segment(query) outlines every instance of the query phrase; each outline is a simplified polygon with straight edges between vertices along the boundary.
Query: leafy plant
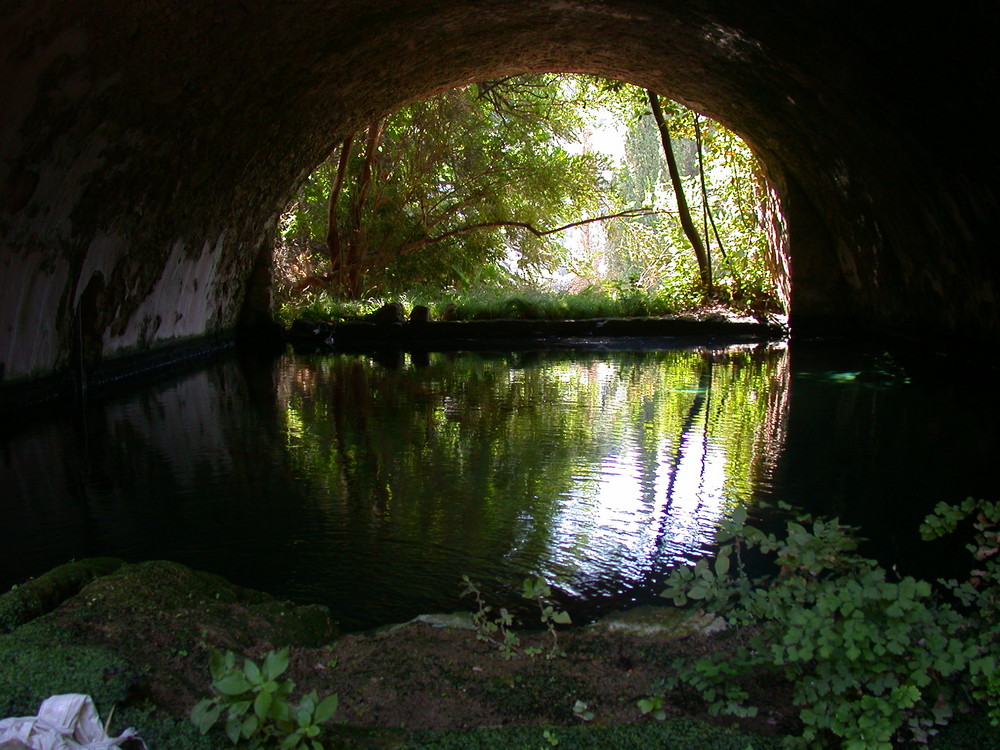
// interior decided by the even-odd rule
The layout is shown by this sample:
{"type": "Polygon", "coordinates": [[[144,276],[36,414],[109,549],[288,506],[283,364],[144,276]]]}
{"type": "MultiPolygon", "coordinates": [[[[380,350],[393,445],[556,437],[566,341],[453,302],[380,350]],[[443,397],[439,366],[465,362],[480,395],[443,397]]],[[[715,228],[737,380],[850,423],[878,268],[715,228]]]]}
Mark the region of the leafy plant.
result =
{"type": "Polygon", "coordinates": [[[573,710],[574,716],[585,722],[592,721],[595,717],[595,712],[590,708],[588,703],[579,699],[574,702],[573,710]]]}
{"type": "Polygon", "coordinates": [[[974,530],[973,541],[966,546],[976,562],[968,580],[960,582],[954,579],[939,581],[967,611],[967,630],[975,653],[969,664],[969,669],[974,697],[984,704],[992,724],[1000,726],[1000,678],[997,667],[1000,662],[1000,555],[1000,504],[969,498],[959,505],[939,503],[920,528],[923,539],[932,540],[954,532],[961,522],[971,518],[974,530]]]}
{"type": "Polygon", "coordinates": [[[491,605],[486,604],[480,588],[466,575],[462,576],[463,583],[462,596],[472,595],[476,601],[477,608],[473,615],[473,621],[477,631],[477,638],[481,641],[489,643],[497,647],[505,659],[512,659],[518,652],[520,644],[520,639],[512,629],[514,617],[507,609],[502,607],[497,610],[491,605]]]}
{"type": "MultiPolygon", "coordinates": [[[[847,750],[890,750],[893,737],[905,728],[918,740],[923,740],[948,719],[962,698],[960,677],[969,673],[977,682],[979,693],[989,698],[995,657],[987,655],[995,639],[996,630],[969,638],[971,623],[948,603],[934,599],[931,584],[908,576],[894,582],[875,562],[858,554],[856,530],[837,521],[802,517],[788,523],[782,538],[745,525],[747,515],[741,508],[719,532],[720,549],[716,559],[673,571],[663,595],[681,606],[693,601],[725,617],[738,630],[736,652],[726,661],[680,658],[666,684],[671,689],[683,684],[695,689],[709,702],[712,712],[748,716],[756,714],[741,681],[769,669],[789,681],[803,727],[802,735],[789,743],[805,747],[836,736],[847,750]],[[743,563],[743,551],[754,547],[773,559],[776,572],[751,582],[743,563]]],[[[986,587],[953,584],[952,590],[965,603],[996,602],[996,578],[986,587]]],[[[978,553],[991,557],[996,551],[996,507],[991,505],[992,521],[982,515],[978,553]]],[[[933,531],[952,529],[958,510],[927,520],[933,531]]]]}
{"type": "Polygon", "coordinates": [[[294,688],[294,681],[277,679],[287,670],[289,663],[288,648],[275,652],[268,652],[261,666],[247,658],[240,667],[233,652],[221,653],[215,650],[210,651],[211,688],[214,696],[198,702],[191,710],[191,720],[204,735],[223,718],[225,733],[233,744],[254,748],[280,748],[284,750],[323,750],[323,744],[317,738],[321,733],[320,725],[333,717],[338,707],[338,696],[334,694],[321,700],[315,690],[308,693],[297,703],[291,703],[290,695],[294,688]]]}
{"type": "MultiPolygon", "coordinates": [[[[551,588],[541,577],[533,579],[527,577],[522,583],[522,596],[537,603],[540,620],[550,635],[551,645],[545,658],[551,659],[564,654],[559,650],[556,624],[566,625],[571,624],[571,617],[567,612],[556,609],[551,600],[551,588]]],[[[534,655],[542,650],[526,649],[526,653],[534,655]]]]}
{"type": "MultiPolygon", "coordinates": [[[[477,609],[473,616],[473,621],[476,627],[478,639],[496,646],[506,660],[520,654],[534,656],[544,652],[542,648],[530,646],[521,650],[521,642],[519,637],[513,630],[515,619],[512,613],[505,607],[497,609],[485,602],[480,588],[464,574],[462,596],[473,595],[476,601],[477,609]]],[[[570,615],[564,611],[557,609],[551,599],[551,588],[541,577],[527,578],[522,582],[522,597],[534,601],[538,607],[540,621],[550,635],[551,645],[546,654],[549,659],[562,655],[558,645],[558,636],[556,625],[571,623],[570,615]]]]}
{"type": "Polygon", "coordinates": [[[666,719],[665,702],[665,697],[662,690],[637,701],[637,705],[641,713],[645,715],[649,715],[658,720],[662,721],[666,719]]]}

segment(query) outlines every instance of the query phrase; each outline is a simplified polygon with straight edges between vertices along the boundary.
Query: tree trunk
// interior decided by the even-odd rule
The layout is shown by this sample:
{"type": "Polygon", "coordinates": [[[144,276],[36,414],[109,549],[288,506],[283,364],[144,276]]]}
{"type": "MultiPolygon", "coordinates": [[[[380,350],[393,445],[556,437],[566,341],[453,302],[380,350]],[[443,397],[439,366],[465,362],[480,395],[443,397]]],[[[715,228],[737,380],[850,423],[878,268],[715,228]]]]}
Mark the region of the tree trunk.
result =
{"type": "Polygon", "coordinates": [[[343,283],[342,277],[344,264],[343,251],[339,228],[337,224],[337,207],[344,180],[353,142],[353,133],[343,141],[336,177],[331,189],[328,206],[327,245],[331,273],[340,273],[339,284],[343,283]]]}
{"type": "MultiPolygon", "coordinates": [[[[705,223],[705,237],[708,238],[708,224],[712,225],[712,233],[715,237],[715,244],[719,246],[719,252],[722,256],[722,260],[728,263],[729,259],[726,255],[726,249],[719,234],[719,229],[715,224],[715,217],[712,213],[712,208],[709,204],[708,197],[708,186],[705,180],[705,155],[702,148],[701,135],[701,127],[698,123],[698,113],[694,112],[694,136],[698,144],[698,174],[701,179],[701,200],[705,207],[705,215],[708,219],[705,223]]],[[[710,250],[707,255],[710,263],[712,259],[712,254],[710,250]]],[[[706,238],[705,246],[709,244],[706,238]]]]}
{"type": "Polygon", "coordinates": [[[698,264],[701,282],[707,293],[711,294],[713,290],[710,259],[692,218],[685,196],[676,160],[673,153],[669,131],[657,95],[647,88],[648,99],[660,134],[678,208],[679,216],[683,230],[694,250],[698,264]]]}
{"type": "Polygon", "coordinates": [[[342,288],[350,299],[358,299],[363,291],[362,287],[365,269],[361,261],[366,249],[366,229],[364,223],[364,210],[372,185],[373,170],[382,133],[384,121],[380,120],[369,125],[365,147],[364,161],[358,179],[358,186],[352,197],[349,214],[350,225],[347,229],[348,246],[345,255],[342,273],[342,288]]]}

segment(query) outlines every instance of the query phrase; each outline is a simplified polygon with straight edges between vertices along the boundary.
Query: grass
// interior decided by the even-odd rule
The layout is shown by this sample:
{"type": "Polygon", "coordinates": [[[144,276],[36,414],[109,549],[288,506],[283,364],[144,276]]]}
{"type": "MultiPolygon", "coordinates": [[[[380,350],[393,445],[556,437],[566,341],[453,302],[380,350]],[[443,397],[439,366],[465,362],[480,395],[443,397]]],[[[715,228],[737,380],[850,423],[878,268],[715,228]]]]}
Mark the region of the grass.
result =
{"type": "MultiPolygon", "coordinates": [[[[424,295],[403,295],[392,300],[400,302],[407,311],[417,304],[429,306],[434,319],[469,320],[525,319],[566,320],[600,318],[661,316],[693,309],[699,301],[696,295],[680,293],[672,295],[660,294],[622,285],[606,290],[587,290],[577,293],[556,292],[533,288],[514,290],[481,290],[470,292],[446,292],[431,298],[424,295]]],[[[372,313],[388,300],[376,299],[346,302],[337,300],[324,292],[281,304],[277,313],[278,320],[287,326],[298,317],[312,320],[360,318],[372,313]]]]}

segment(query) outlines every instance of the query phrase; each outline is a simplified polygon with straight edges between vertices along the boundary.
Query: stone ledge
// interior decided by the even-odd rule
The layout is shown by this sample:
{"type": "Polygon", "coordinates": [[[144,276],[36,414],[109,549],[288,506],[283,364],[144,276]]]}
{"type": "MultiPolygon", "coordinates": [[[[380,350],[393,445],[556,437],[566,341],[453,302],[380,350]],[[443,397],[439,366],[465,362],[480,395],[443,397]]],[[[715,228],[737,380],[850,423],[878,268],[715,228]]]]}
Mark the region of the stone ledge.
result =
{"type": "Polygon", "coordinates": [[[534,347],[540,345],[551,348],[619,347],[625,344],[654,339],[658,345],[670,345],[664,339],[707,339],[719,344],[775,340],[787,337],[788,330],[784,320],[710,316],[701,317],[613,318],[577,320],[519,320],[403,322],[388,323],[363,321],[336,322],[296,320],[287,332],[287,340],[298,349],[359,352],[383,349],[419,350],[450,350],[534,347]]]}

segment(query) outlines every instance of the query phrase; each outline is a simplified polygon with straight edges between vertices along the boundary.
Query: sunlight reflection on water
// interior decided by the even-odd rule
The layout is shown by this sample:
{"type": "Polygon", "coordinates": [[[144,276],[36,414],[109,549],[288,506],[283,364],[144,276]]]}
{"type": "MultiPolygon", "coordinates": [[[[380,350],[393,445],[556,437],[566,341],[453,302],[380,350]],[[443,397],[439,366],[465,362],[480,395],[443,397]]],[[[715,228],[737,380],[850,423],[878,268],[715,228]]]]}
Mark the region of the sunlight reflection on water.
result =
{"type": "Polygon", "coordinates": [[[169,558],[287,598],[328,604],[347,630],[403,620],[422,612],[469,609],[458,596],[463,573],[479,581],[496,602],[516,600],[522,577],[539,574],[549,579],[578,622],[636,601],[654,601],[670,568],[709,553],[718,520],[741,502],[762,522],[758,500],[783,500],[860,525],[894,564],[941,567],[906,537],[934,502],[993,492],[998,427],[996,390],[991,379],[916,379],[880,352],[797,349],[795,370],[783,347],[728,350],[435,354],[394,367],[357,355],[289,356],[264,364],[229,359],[92,404],[80,412],[4,426],[0,441],[0,528],[17,529],[0,547],[0,589],[73,558],[112,554],[132,560],[169,558]]]}
{"type": "MultiPolygon", "coordinates": [[[[660,579],[674,566],[708,554],[719,519],[736,504],[749,501],[754,482],[766,476],[781,450],[787,382],[787,353],[781,345],[708,351],[536,355],[531,359],[470,356],[432,359],[430,367],[387,371],[344,360],[287,364],[281,381],[287,385],[309,383],[307,388],[279,388],[299,457],[324,457],[330,435],[342,445],[332,476],[324,473],[329,514],[355,497],[369,497],[394,542],[419,538],[425,550],[453,550],[456,564],[499,589],[514,588],[519,575],[542,575],[564,595],[582,601],[633,594],[660,579]],[[327,410],[301,408],[320,393],[332,399],[327,410]],[[308,379],[296,370],[308,366],[308,379]]],[[[422,558],[418,547],[400,553],[422,558]]]]}

